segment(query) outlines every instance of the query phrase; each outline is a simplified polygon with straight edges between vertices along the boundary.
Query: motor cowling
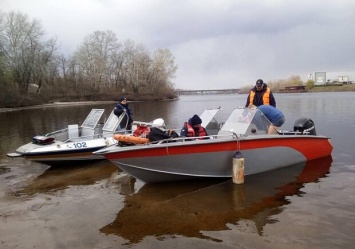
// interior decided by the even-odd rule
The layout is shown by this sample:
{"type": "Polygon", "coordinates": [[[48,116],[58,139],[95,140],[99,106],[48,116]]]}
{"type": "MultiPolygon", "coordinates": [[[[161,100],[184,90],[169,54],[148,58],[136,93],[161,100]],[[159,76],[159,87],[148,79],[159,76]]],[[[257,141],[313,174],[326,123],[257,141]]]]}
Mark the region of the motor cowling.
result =
{"type": "Polygon", "coordinates": [[[294,124],[294,131],[296,132],[300,132],[303,134],[316,135],[316,131],[314,122],[309,118],[300,118],[296,120],[294,124]]]}

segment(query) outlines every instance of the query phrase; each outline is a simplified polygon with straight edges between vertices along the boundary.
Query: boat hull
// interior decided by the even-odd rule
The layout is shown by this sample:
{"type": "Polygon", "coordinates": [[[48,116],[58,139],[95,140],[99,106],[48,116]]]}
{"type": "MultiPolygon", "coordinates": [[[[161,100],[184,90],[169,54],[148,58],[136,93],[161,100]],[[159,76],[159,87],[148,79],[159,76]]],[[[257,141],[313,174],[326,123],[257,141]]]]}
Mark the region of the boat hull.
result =
{"type": "Polygon", "coordinates": [[[92,153],[104,147],[99,147],[97,148],[93,148],[85,150],[59,152],[35,153],[29,153],[23,156],[26,160],[43,163],[51,165],[56,164],[69,163],[77,161],[82,161],[101,160],[105,160],[105,157],[92,155],[94,154],[92,153]]]}
{"type": "Polygon", "coordinates": [[[186,180],[197,178],[228,178],[232,177],[233,156],[239,150],[244,158],[245,168],[245,175],[249,175],[268,171],[279,168],[328,156],[331,154],[332,148],[329,138],[318,136],[302,136],[286,135],[282,136],[276,135],[274,136],[253,136],[234,139],[217,139],[186,142],[165,143],[165,144],[128,147],[127,148],[102,150],[105,157],[114,163],[123,170],[146,183],[186,180]]]}
{"type": "Polygon", "coordinates": [[[16,150],[17,155],[25,158],[28,160],[48,164],[59,164],[63,163],[79,161],[100,160],[105,160],[105,157],[101,155],[96,155],[92,153],[105,147],[106,147],[106,142],[104,138],[98,138],[98,139],[70,142],[64,143],[60,142],[56,142],[49,145],[39,145],[31,143],[22,146],[16,150]]]}

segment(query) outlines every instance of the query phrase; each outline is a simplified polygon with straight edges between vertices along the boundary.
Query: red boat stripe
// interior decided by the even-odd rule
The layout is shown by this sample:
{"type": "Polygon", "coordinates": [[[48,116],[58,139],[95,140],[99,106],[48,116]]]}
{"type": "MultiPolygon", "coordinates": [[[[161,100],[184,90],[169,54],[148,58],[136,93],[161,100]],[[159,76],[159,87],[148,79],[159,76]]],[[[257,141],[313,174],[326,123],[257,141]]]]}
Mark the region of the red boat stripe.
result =
{"type": "MultiPolygon", "coordinates": [[[[288,147],[298,151],[304,155],[309,160],[323,157],[331,154],[332,150],[332,146],[327,138],[321,138],[313,137],[315,138],[296,136],[291,138],[287,138],[283,137],[270,139],[270,138],[263,139],[241,140],[239,146],[241,150],[257,149],[271,147],[288,147]]],[[[126,151],[118,151],[104,155],[109,159],[113,159],[135,157],[150,157],[154,156],[177,155],[183,154],[204,153],[224,151],[238,151],[238,140],[233,141],[214,143],[198,143],[200,144],[193,143],[183,146],[178,146],[170,144],[166,144],[166,147],[162,147],[148,146],[140,150],[126,151]]]]}

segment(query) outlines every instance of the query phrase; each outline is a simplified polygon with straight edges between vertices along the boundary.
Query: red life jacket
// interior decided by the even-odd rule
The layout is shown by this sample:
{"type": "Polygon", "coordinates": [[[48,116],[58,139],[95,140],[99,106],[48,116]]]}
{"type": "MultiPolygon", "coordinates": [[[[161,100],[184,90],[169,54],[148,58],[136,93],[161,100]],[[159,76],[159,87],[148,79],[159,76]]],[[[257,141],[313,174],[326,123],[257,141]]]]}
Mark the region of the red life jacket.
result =
{"type": "MultiPolygon", "coordinates": [[[[191,137],[195,137],[196,135],[194,128],[189,124],[187,122],[186,127],[187,125],[188,136],[191,137]]],[[[199,132],[199,137],[206,136],[207,136],[207,132],[205,130],[201,125],[199,128],[198,134],[199,132]]]]}
{"type": "Polygon", "coordinates": [[[143,138],[147,137],[148,133],[149,135],[150,129],[150,128],[146,126],[144,126],[138,125],[136,130],[133,132],[133,136],[138,137],[143,137],[143,138]]]}

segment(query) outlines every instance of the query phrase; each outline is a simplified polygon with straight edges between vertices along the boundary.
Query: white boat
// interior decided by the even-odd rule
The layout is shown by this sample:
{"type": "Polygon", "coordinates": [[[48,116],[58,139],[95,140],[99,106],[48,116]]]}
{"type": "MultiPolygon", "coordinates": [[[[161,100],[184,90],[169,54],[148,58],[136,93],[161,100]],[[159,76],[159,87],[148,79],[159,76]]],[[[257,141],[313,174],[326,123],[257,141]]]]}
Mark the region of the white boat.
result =
{"type": "Polygon", "coordinates": [[[332,146],[328,137],[320,135],[316,135],[315,126],[312,120],[308,118],[301,118],[295,121],[294,129],[290,131],[280,131],[276,134],[267,134],[270,122],[258,109],[236,108],[216,135],[208,136],[209,139],[191,138],[185,138],[181,137],[152,143],[127,147],[119,147],[113,146],[96,151],[94,155],[102,155],[126,172],[146,183],[174,181],[201,178],[231,178],[233,174],[232,160],[236,155],[244,157],[245,175],[250,175],[268,171],[328,156],[332,153],[332,146]]]}
{"type": "Polygon", "coordinates": [[[66,128],[43,135],[33,137],[31,142],[21,146],[13,153],[8,153],[7,156],[12,157],[23,157],[31,161],[39,162],[49,164],[55,164],[72,161],[101,160],[105,160],[104,156],[91,154],[92,152],[106,147],[115,143],[112,137],[115,132],[122,117],[118,117],[112,112],[104,124],[100,124],[99,122],[105,110],[103,109],[92,109],[84,121],[81,125],[75,124],[68,125],[66,128]]]}

